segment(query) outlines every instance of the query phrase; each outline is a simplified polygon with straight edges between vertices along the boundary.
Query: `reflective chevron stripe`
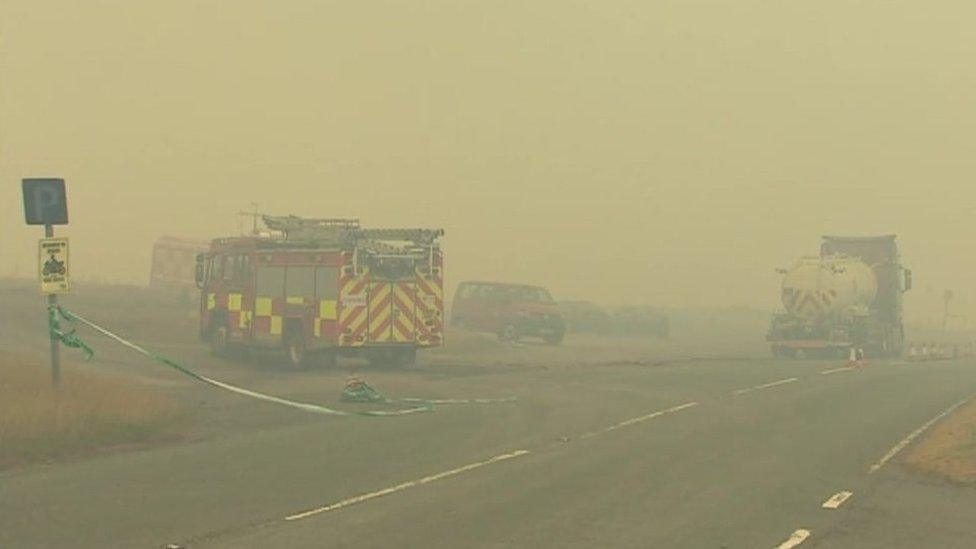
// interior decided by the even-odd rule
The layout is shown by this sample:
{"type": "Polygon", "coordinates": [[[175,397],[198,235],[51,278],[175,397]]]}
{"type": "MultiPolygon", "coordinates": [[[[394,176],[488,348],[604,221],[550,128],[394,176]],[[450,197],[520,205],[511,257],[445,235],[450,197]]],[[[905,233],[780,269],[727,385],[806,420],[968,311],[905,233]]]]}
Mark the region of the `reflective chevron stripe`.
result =
{"type": "Polygon", "coordinates": [[[413,283],[409,282],[398,282],[391,285],[393,288],[393,318],[392,322],[393,332],[393,337],[396,342],[410,342],[415,340],[415,288],[413,283]]]}
{"type": "Polygon", "coordinates": [[[369,300],[369,342],[388,342],[392,340],[392,332],[390,328],[392,313],[391,301],[392,299],[392,291],[390,283],[370,283],[369,300]]]}

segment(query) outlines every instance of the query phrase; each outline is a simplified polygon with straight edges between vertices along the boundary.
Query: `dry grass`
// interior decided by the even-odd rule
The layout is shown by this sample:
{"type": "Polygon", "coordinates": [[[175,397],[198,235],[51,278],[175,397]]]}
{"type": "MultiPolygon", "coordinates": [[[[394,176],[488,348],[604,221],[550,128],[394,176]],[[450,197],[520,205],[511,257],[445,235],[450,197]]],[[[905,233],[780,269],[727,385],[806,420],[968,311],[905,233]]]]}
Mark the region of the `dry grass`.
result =
{"type": "Polygon", "coordinates": [[[976,483],[976,400],[972,400],[936,427],[906,458],[907,464],[917,470],[961,483],[976,483]]]}
{"type": "Polygon", "coordinates": [[[43,362],[0,353],[0,469],[27,463],[50,460],[118,445],[149,442],[174,435],[182,414],[177,404],[165,396],[135,382],[82,372],[69,368],[64,369],[62,390],[57,396],[50,387],[49,366],[43,362]]]}

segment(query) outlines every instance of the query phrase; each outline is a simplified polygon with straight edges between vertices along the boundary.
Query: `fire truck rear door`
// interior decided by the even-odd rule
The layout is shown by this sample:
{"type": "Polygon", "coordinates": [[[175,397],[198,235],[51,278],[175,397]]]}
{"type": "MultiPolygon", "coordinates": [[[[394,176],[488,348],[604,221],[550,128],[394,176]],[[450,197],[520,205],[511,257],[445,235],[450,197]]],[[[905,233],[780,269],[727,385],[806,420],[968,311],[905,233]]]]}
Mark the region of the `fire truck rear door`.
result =
{"type": "Polygon", "coordinates": [[[415,342],[416,326],[416,289],[414,281],[399,281],[392,284],[392,318],[391,323],[393,340],[398,343],[415,342]]]}
{"type": "Polygon", "coordinates": [[[392,318],[393,284],[389,282],[374,282],[369,284],[369,301],[368,312],[369,318],[368,341],[372,343],[388,343],[393,341],[392,318]]]}

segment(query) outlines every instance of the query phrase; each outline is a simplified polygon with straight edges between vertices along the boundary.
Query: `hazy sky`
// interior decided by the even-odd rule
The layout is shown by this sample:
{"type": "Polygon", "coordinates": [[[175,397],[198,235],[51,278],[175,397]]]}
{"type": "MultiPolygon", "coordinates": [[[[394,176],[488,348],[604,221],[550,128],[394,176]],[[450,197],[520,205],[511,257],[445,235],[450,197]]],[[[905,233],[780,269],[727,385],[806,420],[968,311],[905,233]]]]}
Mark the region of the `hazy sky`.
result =
{"type": "Polygon", "coordinates": [[[968,1],[867,0],[589,1],[401,1],[379,2],[166,0],[157,2],[1,0],[0,13],[0,274],[33,272],[39,228],[24,228],[19,181],[24,176],[57,175],[69,181],[74,275],[139,283],[147,281],[151,242],[161,234],[207,237],[237,233],[238,211],[257,201],[263,211],[318,216],[359,216],[366,225],[445,227],[450,283],[469,277],[547,283],[558,297],[682,306],[735,305],[776,306],[779,280],[773,269],[817,250],[821,233],[897,233],[918,285],[908,299],[909,315],[932,315],[946,286],[976,306],[973,229],[976,223],[975,5],[968,1]]]}

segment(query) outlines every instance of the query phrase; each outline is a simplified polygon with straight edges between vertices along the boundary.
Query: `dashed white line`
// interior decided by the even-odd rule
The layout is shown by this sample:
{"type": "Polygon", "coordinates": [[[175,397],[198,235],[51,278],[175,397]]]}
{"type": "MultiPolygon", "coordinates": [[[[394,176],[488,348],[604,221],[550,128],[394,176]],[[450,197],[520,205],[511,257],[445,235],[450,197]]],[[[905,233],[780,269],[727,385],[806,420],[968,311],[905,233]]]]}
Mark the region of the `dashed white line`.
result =
{"type": "Polygon", "coordinates": [[[642,422],[693,407],[699,404],[696,402],[690,402],[670,408],[630,419],[620,422],[605,429],[605,431],[612,431],[624,427],[642,422]]]}
{"type": "Polygon", "coordinates": [[[831,497],[822,504],[822,508],[827,509],[837,509],[851,497],[853,493],[849,491],[841,491],[831,497]]]}
{"type": "Polygon", "coordinates": [[[791,549],[798,546],[807,540],[811,535],[811,531],[803,529],[799,529],[794,531],[790,538],[778,545],[776,549],[791,549]]]}
{"type": "Polygon", "coordinates": [[[969,400],[972,397],[968,397],[954,404],[927,422],[900,441],[887,453],[877,462],[870,466],[868,473],[873,473],[880,469],[888,462],[912,442],[916,438],[924,432],[935,423],[969,400]]]}
{"type": "Polygon", "coordinates": [[[821,375],[829,375],[834,373],[850,371],[857,369],[857,367],[851,366],[847,366],[843,367],[837,368],[821,371],[821,375]]]}
{"type": "Polygon", "coordinates": [[[609,432],[632,425],[677,412],[686,409],[697,406],[699,402],[691,402],[661,410],[648,414],[625,420],[595,432],[591,432],[580,436],[580,438],[589,438],[600,434],[609,432]]]}
{"type": "Polygon", "coordinates": [[[396,485],[391,487],[357,496],[318,508],[298,513],[285,517],[285,521],[293,521],[336,510],[373,499],[389,495],[413,487],[422,485],[500,462],[531,454],[529,450],[519,450],[514,452],[499,455],[483,461],[470,464],[454,469],[396,485]]]}
{"type": "Polygon", "coordinates": [[[765,389],[777,386],[794,382],[798,380],[798,378],[794,377],[792,378],[784,379],[764,384],[742,389],[737,390],[732,392],[735,395],[740,395],[748,393],[753,391],[765,389]]]}

